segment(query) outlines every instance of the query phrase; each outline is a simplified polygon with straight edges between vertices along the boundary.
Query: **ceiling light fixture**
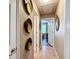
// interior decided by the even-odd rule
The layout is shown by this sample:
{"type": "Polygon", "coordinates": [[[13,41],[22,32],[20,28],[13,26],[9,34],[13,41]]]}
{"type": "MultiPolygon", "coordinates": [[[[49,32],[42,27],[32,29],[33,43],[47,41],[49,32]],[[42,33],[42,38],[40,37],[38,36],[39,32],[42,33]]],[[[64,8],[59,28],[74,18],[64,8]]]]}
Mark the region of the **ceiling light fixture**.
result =
{"type": "Polygon", "coordinates": [[[49,0],[41,0],[44,2],[42,3],[48,4],[49,0]]]}

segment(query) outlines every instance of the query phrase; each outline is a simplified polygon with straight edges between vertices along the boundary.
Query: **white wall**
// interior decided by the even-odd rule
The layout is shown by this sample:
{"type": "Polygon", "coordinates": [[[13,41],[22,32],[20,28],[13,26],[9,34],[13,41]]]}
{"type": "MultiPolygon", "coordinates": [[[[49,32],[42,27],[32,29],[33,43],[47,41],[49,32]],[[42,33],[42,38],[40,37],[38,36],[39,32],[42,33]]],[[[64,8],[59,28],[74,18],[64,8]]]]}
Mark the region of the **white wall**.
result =
{"type": "Polygon", "coordinates": [[[65,24],[64,13],[64,9],[65,5],[64,4],[64,0],[60,0],[58,6],[56,14],[57,14],[60,20],[60,27],[58,33],[56,30],[55,33],[55,47],[58,53],[59,57],[59,59],[64,59],[64,46],[65,34],[65,24]]]}
{"type": "Polygon", "coordinates": [[[65,34],[64,21],[63,20],[59,21],[61,22],[59,31],[57,31],[59,32],[55,31],[55,47],[58,53],[60,59],[64,59],[64,44],[65,34]]]}

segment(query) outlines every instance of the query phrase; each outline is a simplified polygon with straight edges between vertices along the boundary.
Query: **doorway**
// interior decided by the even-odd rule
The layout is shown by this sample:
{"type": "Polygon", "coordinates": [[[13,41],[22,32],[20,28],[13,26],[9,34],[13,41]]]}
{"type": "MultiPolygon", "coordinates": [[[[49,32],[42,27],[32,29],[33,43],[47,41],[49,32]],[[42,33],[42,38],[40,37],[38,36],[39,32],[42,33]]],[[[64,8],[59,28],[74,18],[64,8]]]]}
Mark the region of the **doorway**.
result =
{"type": "Polygon", "coordinates": [[[52,59],[52,58],[54,59],[58,59],[58,57],[56,53],[56,51],[54,47],[54,41],[55,37],[54,39],[55,29],[55,19],[53,18],[49,18],[41,19],[41,25],[40,23],[41,27],[41,36],[39,36],[40,32],[39,27],[40,29],[39,24],[39,20],[37,16],[35,16],[34,19],[34,59],[52,59]],[[41,40],[41,45],[40,43],[41,40]],[[41,38],[40,39],[40,37],[41,37],[41,38]]]}
{"type": "Polygon", "coordinates": [[[54,48],[54,37],[55,31],[54,33],[55,29],[55,21],[54,20],[56,19],[52,18],[45,18],[41,20],[41,46],[42,46],[39,52],[40,52],[40,59],[50,59],[54,58],[58,59],[52,55],[56,55],[57,54],[53,51],[55,51],[54,48]]]}
{"type": "Polygon", "coordinates": [[[47,46],[48,44],[48,21],[46,20],[42,20],[41,23],[41,29],[42,39],[41,37],[42,41],[42,46],[47,46]]]}
{"type": "Polygon", "coordinates": [[[53,18],[45,18],[47,19],[42,19],[41,22],[41,44],[42,46],[46,46],[51,45],[49,46],[54,47],[54,41],[55,37],[54,39],[55,33],[55,19],[53,18]]]}

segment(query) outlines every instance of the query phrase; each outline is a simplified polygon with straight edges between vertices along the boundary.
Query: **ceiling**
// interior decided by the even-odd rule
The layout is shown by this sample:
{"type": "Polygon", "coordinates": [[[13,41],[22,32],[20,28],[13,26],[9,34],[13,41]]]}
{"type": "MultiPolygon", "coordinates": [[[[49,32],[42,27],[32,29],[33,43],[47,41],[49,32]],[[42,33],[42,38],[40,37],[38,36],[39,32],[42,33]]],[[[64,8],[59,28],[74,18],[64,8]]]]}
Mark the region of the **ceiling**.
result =
{"type": "Polygon", "coordinates": [[[35,2],[39,10],[40,14],[44,15],[49,14],[53,14],[56,10],[57,5],[59,0],[35,0],[35,2]]]}

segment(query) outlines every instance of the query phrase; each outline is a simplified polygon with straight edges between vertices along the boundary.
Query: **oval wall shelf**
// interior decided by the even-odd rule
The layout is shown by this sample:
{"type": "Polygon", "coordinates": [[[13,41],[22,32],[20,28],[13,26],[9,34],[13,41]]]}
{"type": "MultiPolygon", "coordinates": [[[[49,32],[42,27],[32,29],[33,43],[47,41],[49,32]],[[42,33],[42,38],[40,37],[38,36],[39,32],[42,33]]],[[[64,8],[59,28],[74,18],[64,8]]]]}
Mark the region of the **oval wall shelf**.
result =
{"type": "Polygon", "coordinates": [[[56,31],[59,31],[60,24],[60,20],[58,16],[56,15],[55,23],[56,27],[56,31]]]}
{"type": "Polygon", "coordinates": [[[30,18],[28,18],[24,23],[24,28],[25,32],[29,34],[32,30],[32,22],[30,18]]]}
{"type": "Polygon", "coordinates": [[[25,50],[28,51],[32,48],[32,39],[30,38],[28,38],[25,45],[25,50]]]}
{"type": "Polygon", "coordinates": [[[22,0],[23,4],[24,11],[29,15],[30,15],[33,9],[33,7],[32,0],[22,0]]]}

